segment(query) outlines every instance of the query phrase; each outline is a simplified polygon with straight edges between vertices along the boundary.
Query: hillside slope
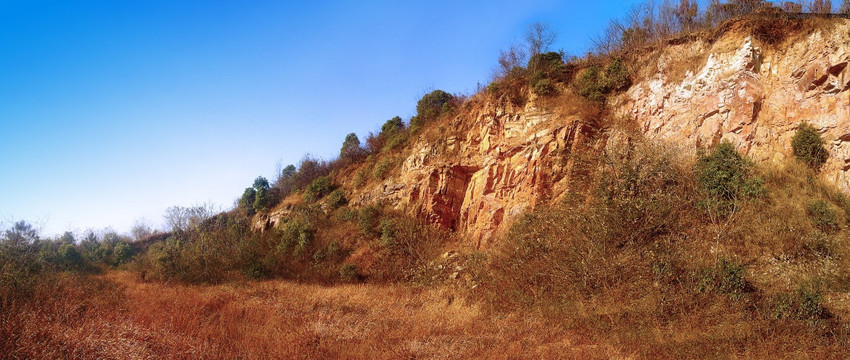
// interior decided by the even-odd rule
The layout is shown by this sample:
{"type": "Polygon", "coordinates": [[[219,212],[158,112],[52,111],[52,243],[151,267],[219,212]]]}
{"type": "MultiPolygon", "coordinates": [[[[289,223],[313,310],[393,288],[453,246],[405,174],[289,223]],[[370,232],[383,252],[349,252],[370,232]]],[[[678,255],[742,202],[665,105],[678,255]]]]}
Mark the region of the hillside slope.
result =
{"type": "MultiPolygon", "coordinates": [[[[468,98],[458,113],[429,127],[410,145],[390,156],[402,159],[400,170],[380,182],[358,186],[353,179],[354,170],[344,171],[337,176],[355,207],[381,203],[433,223],[466,234],[476,248],[490,247],[493,236],[527,210],[565,194],[577,172],[576,159],[583,150],[604,151],[607,133],[613,123],[637,127],[648,139],[663,141],[693,156],[699,150],[729,140],[737,149],[757,162],[780,163],[791,156],[790,140],[800,123],[810,122],[825,139],[829,156],[821,174],[841,189],[850,191],[850,76],[846,67],[850,58],[850,19],[802,19],[783,25],[781,38],[762,36],[758,21],[743,19],[727,23],[723,27],[668,41],[658,49],[648,49],[638,54],[627,54],[634,83],[626,92],[610,97],[605,106],[582,99],[568,86],[562,86],[555,97],[538,97],[527,87],[523,87],[520,104],[508,94],[483,91],[468,98]]],[[[288,213],[278,212],[260,221],[276,224],[288,213]]]]}

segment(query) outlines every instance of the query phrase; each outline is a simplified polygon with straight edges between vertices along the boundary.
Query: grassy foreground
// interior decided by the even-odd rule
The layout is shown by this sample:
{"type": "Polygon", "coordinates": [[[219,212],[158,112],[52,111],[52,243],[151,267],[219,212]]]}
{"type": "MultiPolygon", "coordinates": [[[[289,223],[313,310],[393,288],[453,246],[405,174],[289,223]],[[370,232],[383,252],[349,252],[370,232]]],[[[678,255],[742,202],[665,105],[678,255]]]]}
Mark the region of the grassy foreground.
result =
{"type": "Polygon", "coordinates": [[[405,285],[350,284],[331,287],[296,283],[283,280],[256,281],[210,286],[171,285],[155,282],[140,282],[136,276],[124,271],[112,271],[96,277],[59,279],[54,290],[63,295],[29,304],[18,311],[4,313],[0,319],[0,349],[10,358],[123,358],[227,359],[248,358],[327,359],[502,358],[619,358],[614,349],[594,345],[538,316],[513,314],[497,316],[486,315],[442,289],[419,289],[405,285]]]}

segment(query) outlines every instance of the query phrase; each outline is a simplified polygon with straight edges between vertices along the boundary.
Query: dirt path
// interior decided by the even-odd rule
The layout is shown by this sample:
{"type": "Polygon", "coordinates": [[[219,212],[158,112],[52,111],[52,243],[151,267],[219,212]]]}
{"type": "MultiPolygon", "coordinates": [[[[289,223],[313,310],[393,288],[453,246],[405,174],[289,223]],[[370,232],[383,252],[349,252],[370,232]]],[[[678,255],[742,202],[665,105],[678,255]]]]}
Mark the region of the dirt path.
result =
{"type": "Polygon", "coordinates": [[[414,289],[407,286],[359,284],[328,287],[293,283],[280,280],[212,286],[182,286],[140,282],[127,272],[112,272],[105,277],[126,287],[127,301],[120,324],[113,324],[124,330],[113,333],[115,349],[123,349],[126,358],[282,358],[319,359],[338,358],[361,359],[578,358],[609,358],[617,356],[609,350],[582,343],[575,336],[548,325],[542,320],[515,316],[493,317],[483,315],[473,306],[463,304],[443,291],[431,289],[414,289]]]}

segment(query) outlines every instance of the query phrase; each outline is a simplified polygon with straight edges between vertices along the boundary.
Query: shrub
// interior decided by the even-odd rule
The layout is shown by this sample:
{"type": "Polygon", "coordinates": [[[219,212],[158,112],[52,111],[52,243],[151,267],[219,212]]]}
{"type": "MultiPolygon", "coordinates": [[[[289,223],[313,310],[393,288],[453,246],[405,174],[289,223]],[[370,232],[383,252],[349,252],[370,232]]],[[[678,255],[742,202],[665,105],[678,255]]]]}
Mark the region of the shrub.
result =
{"type": "Polygon", "coordinates": [[[292,248],[297,252],[299,252],[307,246],[308,246],[313,239],[314,231],[305,218],[298,217],[286,223],[280,232],[281,236],[281,239],[277,247],[278,252],[284,252],[292,248]]]}
{"type": "Polygon", "coordinates": [[[372,177],[377,180],[383,180],[392,166],[392,160],[388,158],[382,158],[377,164],[373,170],[372,177]]]}
{"type": "Polygon", "coordinates": [[[451,111],[452,107],[451,101],[453,100],[453,96],[445,91],[439,90],[435,90],[430,93],[423,96],[417,103],[416,109],[417,111],[417,118],[423,122],[434,120],[442,115],[451,111]]]}
{"type": "Polygon", "coordinates": [[[256,190],[251,187],[246,188],[239,202],[239,208],[249,212],[250,214],[254,209],[253,205],[255,200],[256,194],[256,190]]]}
{"type": "Polygon", "coordinates": [[[376,227],[378,223],[380,216],[380,212],[378,208],[374,206],[368,206],[360,209],[357,216],[357,225],[360,231],[360,233],[366,236],[372,236],[376,235],[376,227]]]}
{"type": "Polygon", "coordinates": [[[355,161],[360,159],[365,156],[365,150],[360,147],[360,141],[355,133],[349,133],[345,138],[340,151],[339,159],[343,161],[355,161]]]}
{"type": "Polygon", "coordinates": [[[341,246],[339,242],[333,239],[328,245],[326,249],[326,253],[328,258],[335,260],[344,256],[343,251],[341,246]]]}
{"type": "Polygon", "coordinates": [[[388,120],[382,125],[380,135],[389,135],[404,129],[404,125],[401,118],[397,116],[389,120],[388,120]]]}
{"type": "Polygon", "coordinates": [[[351,221],[356,219],[358,215],[358,211],[345,207],[340,207],[335,213],[334,217],[336,221],[343,222],[351,221]]]}
{"type": "Polygon", "coordinates": [[[594,231],[600,240],[620,246],[627,244],[646,244],[656,237],[675,229],[676,219],[682,216],[689,205],[693,187],[690,181],[691,174],[676,161],[675,153],[660,146],[642,143],[609,147],[601,160],[593,208],[585,210],[592,218],[596,227],[594,231]]]}
{"type": "Polygon", "coordinates": [[[817,200],[809,203],[807,207],[807,212],[815,226],[821,230],[827,232],[833,232],[837,230],[839,226],[837,219],[836,213],[828,203],[822,200],[817,200]]]}
{"type": "Polygon", "coordinates": [[[416,219],[400,216],[381,219],[379,227],[381,248],[379,252],[380,259],[374,270],[374,275],[378,278],[386,280],[412,280],[417,276],[422,275],[429,260],[433,260],[438,253],[440,244],[446,239],[446,233],[427,225],[416,219]]]}
{"type": "MultiPolygon", "coordinates": [[[[85,261],[75,245],[72,243],[63,243],[58,248],[57,252],[58,260],[60,263],[62,268],[69,270],[79,270],[85,268],[85,261]]],[[[127,246],[124,242],[119,245],[127,246]]]]}
{"type": "MultiPolygon", "coordinates": [[[[252,187],[246,188],[239,201],[239,208],[251,214],[254,212],[265,211],[270,204],[274,202],[270,193],[270,186],[268,180],[261,176],[254,180],[252,187]]],[[[194,210],[190,208],[185,210],[194,210]]]]}
{"type": "Polygon", "coordinates": [[[353,184],[355,187],[359,187],[363,186],[366,182],[367,178],[367,173],[365,169],[361,169],[356,173],[354,178],[353,180],[353,184]]]}
{"type": "Polygon", "coordinates": [[[772,309],[772,316],[777,319],[792,319],[803,320],[812,325],[818,324],[824,319],[829,317],[829,312],[822,306],[823,298],[820,292],[814,287],[810,285],[803,285],[791,294],[778,294],[771,297],[768,302],[768,306],[772,309]]]}
{"type": "Polygon", "coordinates": [[[629,75],[620,58],[616,58],[605,70],[602,78],[601,79],[601,85],[605,92],[620,91],[630,86],[631,82],[629,75]]]}
{"type": "Polygon", "coordinates": [[[567,68],[563,61],[563,54],[556,52],[547,52],[545,53],[537,54],[531,57],[528,62],[527,67],[530,72],[543,74],[545,77],[557,80],[561,80],[566,73],[567,68]]]}
{"type": "Polygon", "coordinates": [[[811,168],[817,170],[824,164],[828,157],[827,151],[824,147],[824,142],[820,135],[814,127],[804,121],[798,128],[792,140],[792,148],[796,159],[804,163],[811,168]]]}
{"type": "Polygon", "coordinates": [[[599,84],[600,70],[599,66],[593,65],[584,71],[575,81],[574,85],[578,94],[592,101],[601,101],[605,99],[604,90],[599,84]]]}
{"type": "Polygon", "coordinates": [[[328,196],[328,200],[327,202],[330,207],[334,208],[338,208],[347,204],[348,200],[346,198],[343,190],[339,189],[334,191],[328,196]]]}
{"type": "Polygon", "coordinates": [[[698,274],[698,278],[696,283],[698,292],[714,292],[728,295],[734,298],[738,298],[748,291],[748,285],[745,279],[746,271],[744,267],[738,263],[724,258],[719,260],[714,268],[710,268],[702,269],[698,274]]]}
{"type": "Polygon", "coordinates": [[[554,95],[557,91],[554,85],[554,82],[567,80],[568,72],[568,68],[563,62],[563,54],[554,52],[548,52],[532,56],[528,63],[528,69],[532,74],[529,80],[529,84],[532,90],[537,94],[543,96],[554,95]]]}
{"type": "Polygon", "coordinates": [[[534,83],[532,88],[534,92],[538,95],[543,96],[549,96],[554,95],[557,91],[553,84],[552,84],[551,80],[547,79],[540,79],[534,83]]]}
{"type": "Polygon", "coordinates": [[[409,134],[405,132],[396,132],[389,137],[384,145],[381,150],[384,152],[392,150],[398,147],[402,146],[407,142],[409,134]]]}
{"type": "Polygon", "coordinates": [[[798,319],[805,320],[812,324],[817,323],[822,319],[825,318],[827,313],[822,305],[822,296],[819,291],[811,287],[802,286],[796,292],[797,301],[798,305],[796,311],[796,316],[798,319]]]}
{"type": "Polygon", "coordinates": [[[622,63],[621,59],[618,58],[613,61],[603,70],[598,66],[594,65],[585,70],[579,78],[575,81],[574,85],[578,94],[592,101],[603,101],[606,95],[614,92],[623,90],[629,87],[631,83],[629,72],[622,63]]]}
{"type": "Polygon", "coordinates": [[[395,239],[396,225],[393,219],[387,218],[381,220],[379,225],[380,237],[381,243],[385,246],[392,245],[395,239]]]}
{"type": "Polygon", "coordinates": [[[417,116],[413,116],[410,120],[410,124],[408,128],[410,133],[414,133],[418,131],[424,124],[424,118],[420,116],[416,115],[417,116]]]}
{"type": "Polygon", "coordinates": [[[261,186],[256,192],[253,204],[253,209],[255,212],[259,212],[268,210],[267,207],[268,202],[267,189],[261,186]]]}
{"type": "Polygon", "coordinates": [[[322,198],[330,193],[331,189],[331,180],[330,176],[321,176],[314,180],[307,188],[304,193],[305,200],[310,201],[316,201],[322,198]]]}
{"type": "Polygon", "coordinates": [[[752,164],[748,159],[739,154],[731,143],[724,141],[709,154],[701,154],[695,166],[698,180],[707,198],[703,205],[707,206],[710,211],[716,210],[722,215],[729,215],[735,208],[740,198],[760,196],[764,192],[762,180],[750,176],[752,164]]]}
{"type": "Polygon", "coordinates": [[[345,281],[353,281],[357,279],[359,275],[356,264],[352,264],[344,264],[340,267],[339,272],[341,278],[345,281]]]}
{"type": "Polygon", "coordinates": [[[330,166],[327,162],[314,158],[308,155],[299,163],[298,171],[283,185],[291,190],[299,190],[305,188],[318,178],[329,174],[330,170],[330,166]]]}
{"type": "Polygon", "coordinates": [[[133,254],[131,249],[129,245],[125,242],[121,242],[114,247],[112,256],[113,260],[113,265],[116,266],[123,264],[130,260],[133,254]]]}

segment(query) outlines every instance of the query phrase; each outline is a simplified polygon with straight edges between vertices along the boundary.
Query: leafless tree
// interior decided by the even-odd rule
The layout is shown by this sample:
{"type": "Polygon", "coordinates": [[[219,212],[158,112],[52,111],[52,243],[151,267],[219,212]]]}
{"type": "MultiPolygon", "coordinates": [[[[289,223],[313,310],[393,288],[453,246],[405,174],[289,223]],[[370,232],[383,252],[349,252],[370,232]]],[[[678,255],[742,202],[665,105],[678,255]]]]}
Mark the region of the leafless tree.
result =
{"type": "Polygon", "coordinates": [[[622,48],[622,38],[624,26],[616,20],[611,20],[605,30],[599,35],[592,40],[594,51],[597,54],[609,54],[622,48]]]}
{"type": "Polygon", "coordinates": [[[144,238],[153,234],[154,233],[153,229],[149,223],[146,219],[137,219],[134,224],[131,230],[131,234],[134,240],[138,241],[144,238]]]}
{"type": "Polygon", "coordinates": [[[822,14],[827,14],[832,12],[832,5],[831,0],[813,0],[809,5],[809,11],[813,13],[822,14]]]}
{"type": "Polygon", "coordinates": [[[675,9],[674,14],[680,31],[692,31],[696,26],[697,22],[697,18],[699,15],[699,6],[696,0],[680,0],[678,5],[675,9]]]}
{"type": "Polygon", "coordinates": [[[526,46],[529,57],[548,51],[551,45],[555,42],[557,35],[547,23],[536,22],[530,25],[525,35],[526,46]]]}
{"type": "Polygon", "coordinates": [[[841,14],[850,15],[850,0],[842,0],[841,7],[840,5],[839,12],[841,14]]]}
{"type": "Polygon", "coordinates": [[[499,67],[497,71],[497,77],[503,77],[508,75],[515,68],[521,66],[527,60],[524,52],[516,45],[512,45],[506,50],[501,50],[498,59],[499,67]]]}
{"type": "Polygon", "coordinates": [[[734,7],[733,11],[735,16],[748,15],[756,12],[760,9],[769,4],[762,0],[734,0],[729,3],[734,7]]]}
{"type": "Polygon", "coordinates": [[[210,218],[220,211],[214,204],[206,203],[189,207],[173,206],[167,209],[164,216],[167,224],[172,231],[186,231],[196,229],[206,220],[210,218]]]}
{"type": "Polygon", "coordinates": [[[803,4],[802,4],[798,2],[787,1],[782,3],[782,10],[788,13],[802,13],[803,11],[803,4]]]}

